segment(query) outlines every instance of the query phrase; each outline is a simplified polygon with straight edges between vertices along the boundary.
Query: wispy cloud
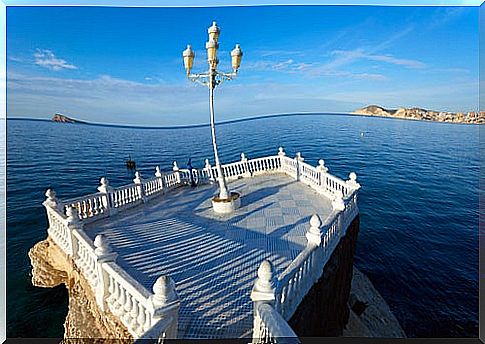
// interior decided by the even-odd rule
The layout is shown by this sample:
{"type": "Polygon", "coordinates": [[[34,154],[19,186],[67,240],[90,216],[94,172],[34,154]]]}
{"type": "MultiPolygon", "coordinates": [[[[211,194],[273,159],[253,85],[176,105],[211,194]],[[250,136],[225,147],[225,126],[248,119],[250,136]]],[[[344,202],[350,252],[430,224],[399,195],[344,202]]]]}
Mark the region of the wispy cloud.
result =
{"type": "Polygon", "coordinates": [[[10,61],[17,62],[22,63],[20,62],[25,62],[24,59],[18,57],[12,56],[8,56],[8,60],[10,61]]]}
{"type": "MultiPolygon", "coordinates": [[[[171,124],[191,124],[208,122],[206,89],[190,83],[161,84],[137,82],[115,78],[107,75],[87,80],[52,77],[42,77],[20,74],[12,72],[7,83],[9,98],[7,109],[9,116],[32,117],[46,118],[57,112],[93,122],[110,122],[141,125],[154,124],[166,125],[171,124]]],[[[266,83],[243,84],[229,83],[221,89],[217,101],[218,120],[224,120],[260,114],[298,112],[349,111],[362,105],[345,101],[335,101],[326,97],[326,85],[310,88],[303,88],[296,84],[266,83]]]]}
{"type": "Polygon", "coordinates": [[[362,49],[358,49],[354,50],[336,50],[331,53],[340,57],[336,59],[328,66],[333,67],[337,65],[342,65],[360,59],[365,59],[373,61],[383,62],[408,68],[416,69],[423,68],[426,66],[423,62],[417,60],[397,58],[389,54],[385,55],[381,55],[377,54],[367,53],[362,49]]]}
{"type": "Polygon", "coordinates": [[[77,69],[77,67],[63,59],[56,57],[54,53],[50,50],[44,49],[37,49],[34,55],[35,60],[35,64],[40,66],[54,71],[58,71],[66,69],[77,69]]]}

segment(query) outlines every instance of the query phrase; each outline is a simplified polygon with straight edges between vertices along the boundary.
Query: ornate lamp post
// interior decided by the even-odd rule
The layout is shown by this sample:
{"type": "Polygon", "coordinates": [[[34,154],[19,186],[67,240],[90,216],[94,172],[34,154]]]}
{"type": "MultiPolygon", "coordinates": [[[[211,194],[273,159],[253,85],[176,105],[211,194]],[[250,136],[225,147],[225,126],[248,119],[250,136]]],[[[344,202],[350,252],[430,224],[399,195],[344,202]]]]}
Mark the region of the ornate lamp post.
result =
{"type": "Polygon", "coordinates": [[[213,147],[217,173],[217,179],[219,186],[219,196],[213,199],[213,205],[216,212],[226,213],[235,209],[240,203],[239,194],[233,192],[229,192],[221,166],[218,153],[215,128],[214,103],[214,89],[225,80],[231,80],[236,76],[241,63],[242,51],[238,43],[231,52],[232,64],[233,71],[228,73],[221,72],[216,69],[219,61],[217,57],[217,53],[219,46],[218,41],[220,30],[214,21],[212,25],[208,30],[209,39],[206,43],[207,56],[209,68],[206,73],[196,74],[191,74],[195,54],[189,44],[183,52],[183,58],[187,76],[190,81],[199,83],[209,88],[210,118],[211,130],[213,147]]]}

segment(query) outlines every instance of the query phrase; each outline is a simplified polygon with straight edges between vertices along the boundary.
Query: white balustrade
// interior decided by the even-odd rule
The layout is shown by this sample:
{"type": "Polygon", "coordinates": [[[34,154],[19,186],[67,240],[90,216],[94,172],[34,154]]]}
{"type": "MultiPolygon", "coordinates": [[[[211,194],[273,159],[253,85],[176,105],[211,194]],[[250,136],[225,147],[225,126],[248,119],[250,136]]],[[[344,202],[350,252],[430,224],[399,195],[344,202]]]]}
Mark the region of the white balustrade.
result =
{"type": "Polygon", "coordinates": [[[73,230],[73,238],[76,242],[77,246],[77,251],[73,257],[75,264],[79,269],[84,277],[88,282],[91,286],[94,291],[97,286],[98,282],[97,261],[97,257],[95,253],[95,248],[92,241],[89,238],[83,231],[77,230],[73,230]]]}
{"type": "Polygon", "coordinates": [[[108,276],[108,295],[106,302],[109,309],[124,324],[135,339],[142,338],[153,338],[157,336],[171,338],[176,338],[176,331],[178,319],[179,300],[174,288],[174,281],[164,275],[156,281],[153,288],[154,294],[149,293],[146,289],[130,276],[115,263],[106,263],[104,268],[108,276]]]}
{"type": "Polygon", "coordinates": [[[48,219],[49,226],[47,230],[49,235],[58,246],[67,254],[70,250],[71,245],[69,241],[69,228],[67,223],[67,219],[58,211],[54,209],[49,206],[45,206],[48,219]]]}
{"type": "MultiPolygon", "coordinates": [[[[103,235],[98,235],[93,243],[84,232],[82,224],[117,213],[121,210],[135,206],[180,185],[189,184],[191,175],[197,184],[213,181],[217,178],[217,170],[206,160],[204,169],[180,169],[175,161],[172,172],[162,173],[157,165],[154,178],[145,179],[137,172],[133,183],[116,188],[110,187],[107,178],[101,178],[97,193],[65,201],[58,200],[53,190],[47,190],[44,203],[49,223],[48,233],[55,243],[68,255],[73,257],[74,262],[95,292],[97,302],[101,310],[108,310],[121,320],[135,339],[150,338],[176,338],[179,302],[173,281],[167,277],[159,278],[153,288],[153,294],[149,292],[115,263],[116,253],[112,252],[103,235]]],[[[355,173],[350,173],[347,182],[330,174],[322,159],[316,167],[306,164],[299,152],[294,159],[288,157],[281,146],[277,155],[254,159],[248,159],[243,152],[239,161],[221,166],[224,174],[228,180],[268,173],[284,173],[332,199],[333,211],[323,223],[316,215],[312,217],[307,235],[308,245],[276,279],[271,262],[266,261],[261,264],[251,296],[255,306],[254,336],[263,342],[278,342],[277,337],[297,337],[287,323],[304,297],[313,285],[321,276],[325,265],[347,228],[358,213],[357,192],[360,187],[355,173]]]]}
{"type": "Polygon", "coordinates": [[[296,334],[281,315],[269,304],[265,303],[260,303],[255,310],[255,316],[258,320],[258,326],[253,329],[253,339],[252,343],[256,344],[277,343],[283,343],[287,344],[292,343],[301,343],[296,334]]]}
{"type": "Polygon", "coordinates": [[[151,198],[157,195],[162,192],[163,188],[163,186],[160,182],[161,179],[157,177],[155,177],[148,179],[144,180],[143,184],[144,192],[145,190],[145,195],[149,198],[151,198]]]}
{"type": "Polygon", "coordinates": [[[178,172],[173,172],[165,174],[164,174],[163,178],[164,182],[164,184],[168,190],[169,189],[172,188],[178,185],[179,181],[179,176],[178,172]]]}
{"type": "MultiPolygon", "coordinates": [[[[253,329],[253,342],[264,343],[277,342],[277,332],[291,330],[286,322],[290,319],[303,299],[315,283],[321,278],[325,266],[347,229],[358,213],[357,200],[357,191],[360,186],[353,185],[352,193],[344,198],[341,191],[336,192],[337,196],[332,204],[333,210],[323,223],[317,215],[313,215],[310,221],[310,227],[306,235],[308,244],[305,248],[288,266],[275,281],[271,262],[263,262],[258,271],[258,276],[251,294],[255,309],[253,329]],[[282,319],[287,325],[282,325],[282,319]],[[266,312],[266,316],[261,312],[266,312]]],[[[350,178],[354,183],[356,178],[350,178]]]]}
{"type": "Polygon", "coordinates": [[[83,220],[90,219],[96,217],[102,217],[106,216],[108,200],[106,194],[100,192],[96,193],[69,200],[63,200],[63,204],[65,204],[66,209],[70,206],[76,208],[79,219],[83,220]]]}

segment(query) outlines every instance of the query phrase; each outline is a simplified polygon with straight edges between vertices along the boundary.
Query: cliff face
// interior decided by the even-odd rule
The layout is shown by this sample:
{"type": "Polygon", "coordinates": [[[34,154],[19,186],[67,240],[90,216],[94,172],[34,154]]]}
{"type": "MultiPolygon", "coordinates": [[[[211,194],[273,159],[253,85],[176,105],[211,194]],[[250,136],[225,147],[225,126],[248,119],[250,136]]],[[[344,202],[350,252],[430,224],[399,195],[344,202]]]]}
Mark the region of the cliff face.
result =
{"type": "Polygon", "coordinates": [[[65,285],[69,294],[69,310],[64,325],[65,330],[64,337],[69,344],[69,340],[95,339],[88,341],[94,343],[98,341],[104,343],[106,338],[116,338],[118,343],[133,343],[132,337],[127,330],[125,326],[109,313],[101,314],[96,302],[95,298],[87,282],[74,265],[62,251],[55,245],[49,237],[47,239],[38,243],[29,250],[29,255],[32,266],[32,282],[35,286],[48,288],[57,286],[61,284],[65,285]]]}
{"type": "Polygon", "coordinates": [[[405,338],[406,336],[400,325],[384,300],[364,274],[353,267],[354,256],[359,231],[360,221],[358,216],[349,227],[346,234],[341,240],[324,268],[322,276],[313,286],[300,304],[289,322],[290,326],[294,329],[297,335],[305,337],[335,337],[339,336],[352,337],[370,337],[405,338]]]}

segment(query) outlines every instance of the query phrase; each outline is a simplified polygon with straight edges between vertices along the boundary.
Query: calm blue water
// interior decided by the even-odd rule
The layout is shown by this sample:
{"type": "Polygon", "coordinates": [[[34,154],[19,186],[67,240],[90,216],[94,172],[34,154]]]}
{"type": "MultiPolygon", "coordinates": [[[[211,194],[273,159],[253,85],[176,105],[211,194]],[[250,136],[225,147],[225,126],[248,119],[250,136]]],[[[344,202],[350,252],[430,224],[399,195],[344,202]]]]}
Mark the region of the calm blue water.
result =
{"type": "MultiPolygon", "coordinates": [[[[242,151],[251,157],[275,154],[279,145],[283,146],[290,157],[300,150],[308,163],[315,164],[322,157],[332,173],[345,179],[350,171],[355,171],[362,186],[360,195],[361,225],[355,263],[370,279],[383,296],[409,336],[420,337],[478,336],[478,299],[479,137],[479,126],[337,115],[305,116],[263,119],[218,126],[218,139],[222,161],[236,161],[242,151]]],[[[106,175],[113,186],[129,183],[132,177],[123,164],[130,153],[144,176],[152,175],[156,164],[167,170],[175,159],[183,166],[191,156],[194,167],[201,167],[205,158],[212,157],[210,131],[208,127],[185,129],[146,129],[112,128],[17,120],[9,120],[7,126],[7,336],[12,337],[62,337],[64,317],[67,311],[67,296],[64,288],[44,289],[31,286],[28,249],[46,236],[46,218],[42,204],[46,188],[54,188],[61,199],[95,192],[100,177],[106,175]]]]}

